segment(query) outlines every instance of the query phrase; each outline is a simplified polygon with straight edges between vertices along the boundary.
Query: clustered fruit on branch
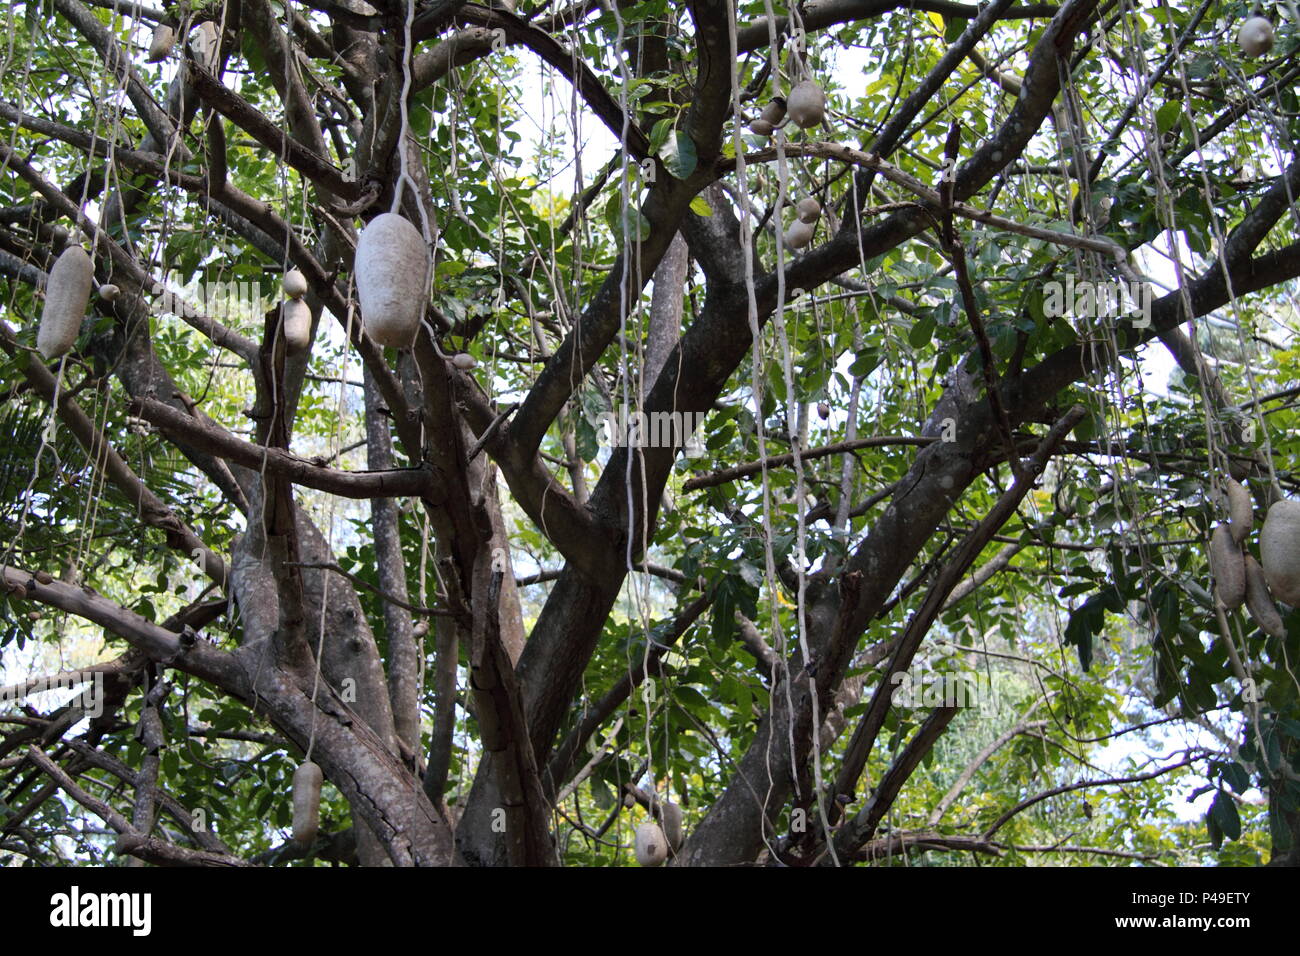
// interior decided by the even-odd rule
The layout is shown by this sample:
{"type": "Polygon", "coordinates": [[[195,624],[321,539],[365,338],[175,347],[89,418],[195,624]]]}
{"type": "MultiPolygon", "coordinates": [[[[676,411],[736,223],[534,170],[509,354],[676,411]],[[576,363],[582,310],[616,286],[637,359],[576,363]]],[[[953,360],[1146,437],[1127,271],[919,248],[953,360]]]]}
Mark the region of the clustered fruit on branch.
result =
{"type": "Polygon", "coordinates": [[[1244,603],[1251,618],[1269,637],[1285,636],[1285,628],[1275,603],[1275,597],[1293,607],[1300,607],[1300,502],[1279,499],[1270,507],[1260,537],[1260,562],[1242,548],[1253,528],[1253,504],[1249,491],[1232,477],[1226,483],[1228,520],[1214,529],[1209,543],[1208,556],[1216,594],[1226,610],[1234,610],[1244,603]]]}

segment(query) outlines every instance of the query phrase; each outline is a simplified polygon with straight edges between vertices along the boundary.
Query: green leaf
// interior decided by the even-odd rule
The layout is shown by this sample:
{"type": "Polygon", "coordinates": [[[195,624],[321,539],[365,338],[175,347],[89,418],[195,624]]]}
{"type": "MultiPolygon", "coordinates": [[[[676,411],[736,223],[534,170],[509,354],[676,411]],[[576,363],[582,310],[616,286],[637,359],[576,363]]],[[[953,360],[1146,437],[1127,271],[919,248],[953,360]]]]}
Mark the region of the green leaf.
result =
{"type": "Polygon", "coordinates": [[[690,210],[697,215],[706,217],[712,215],[713,211],[707,200],[701,195],[697,195],[690,203],[690,210]]]}
{"type": "Polygon", "coordinates": [[[669,171],[675,178],[685,179],[691,175],[696,168],[698,161],[696,146],[688,134],[680,130],[675,130],[665,145],[660,151],[660,155],[669,171]]]}
{"type": "Polygon", "coordinates": [[[907,337],[908,343],[914,348],[919,349],[929,344],[932,340],[936,325],[935,321],[928,316],[918,321],[909,331],[907,337]]]}
{"type": "Polygon", "coordinates": [[[1206,821],[1207,831],[1211,845],[1216,851],[1221,848],[1223,840],[1223,832],[1215,820],[1213,810],[1207,814],[1206,821]]]}
{"type": "Polygon", "coordinates": [[[709,708],[708,700],[695,688],[685,685],[679,685],[674,690],[674,697],[677,702],[693,713],[707,712],[709,708]]]}
{"type": "Polygon", "coordinates": [[[1105,626],[1105,611],[1119,612],[1123,608],[1123,603],[1115,587],[1109,586],[1088,599],[1072,612],[1066,628],[1065,636],[1067,641],[1076,647],[1083,670],[1089,671],[1093,657],[1093,636],[1105,626]]]}
{"type": "Polygon", "coordinates": [[[637,209],[623,210],[621,198],[616,193],[606,205],[604,217],[616,241],[622,241],[625,233],[629,241],[643,241],[649,237],[651,226],[648,219],[637,209]],[[625,211],[626,215],[619,215],[625,211]]]}
{"type": "Polygon", "coordinates": [[[1224,781],[1231,787],[1233,791],[1239,794],[1243,793],[1251,787],[1250,775],[1241,764],[1236,761],[1223,765],[1221,776],[1224,781]]]}
{"type": "Polygon", "coordinates": [[[1241,824],[1235,800],[1222,791],[1218,791],[1211,806],[1208,819],[1213,820],[1224,836],[1234,841],[1240,838],[1241,832],[1241,824]]]}
{"type": "Polygon", "coordinates": [[[649,144],[652,152],[658,153],[668,140],[675,124],[675,118],[669,117],[656,122],[652,128],[649,138],[649,144]]]}
{"type": "Polygon", "coordinates": [[[575,435],[575,444],[578,455],[586,462],[591,462],[595,460],[599,449],[598,436],[595,428],[585,415],[579,415],[576,422],[575,435]]]}
{"type": "Polygon", "coordinates": [[[880,364],[882,360],[882,353],[872,350],[865,350],[859,354],[849,368],[849,374],[856,378],[869,376],[880,364]]]}
{"type": "Polygon", "coordinates": [[[1164,104],[1159,108],[1156,115],[1157,129],[1162,136],[1176,125],[1182,113],[1182,103],[1177,101],[1172,101],[1164,104]]]}

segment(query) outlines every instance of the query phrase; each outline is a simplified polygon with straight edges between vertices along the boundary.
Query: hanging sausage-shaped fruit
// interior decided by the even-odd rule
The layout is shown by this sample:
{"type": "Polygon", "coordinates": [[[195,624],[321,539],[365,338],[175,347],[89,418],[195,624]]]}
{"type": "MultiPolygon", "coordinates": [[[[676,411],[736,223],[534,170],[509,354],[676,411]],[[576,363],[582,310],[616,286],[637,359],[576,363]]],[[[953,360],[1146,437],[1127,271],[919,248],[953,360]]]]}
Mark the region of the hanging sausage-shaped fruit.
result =
{"type": "Polygon", "coordinates": [[[1229,478],[1226,484],[1229,516],[1229,527],[1234,541],[1241,543],[1250,533],[1253,523],[1253,504],[1249,491],[1235,479],[1229,478]]]}
{"type": "Polygon", "coordinates": [[[1246,581],[1246,607],[1252,619],[1269,636],[1280,638],[1285,636],[1286,631],[1276,606],[1269,591],[1263,569],[1251,554],[1247,553],[1244,558],[1246,581]]]}
{"type": "Polygon", "coordinates": [[[1268,586],[1274,597],[1293,607],[1300,607],[1300,502],[1285,499],[1275,502],[1269,509],[1260,536],[1260,549],[1261,561],[1268,586]]]}
{"type": "Polygon", "coordinates": [[[310,308],[302,298],[290,298],[283,301],[281,316],[283,333],[287,349],[291,354],[301,352],[307,349],[311,341],[311,326],[312,316],[310,308]]]}
{"type": "Polygon", "coordinates": [[[428,261],[424,241],[418,230],[406,219],[396,213],[383,213],[371,220],[360,234],[356,250],[354,273],[365,330],[378,344],[407,349],[413,344],[427,305],[429,284],[428,261]]]}
{"type": "Polygon", "coordinates": [[[684,841],[684,816],[681,806],[666,800],[662,805],[661,813],[662,819],[662,827],[668,847],[674,855],[679,851],[684,841]]]}
{"type": "Polygon", "coordinates": [[[320,796],[323,782],[323,774],[320,767],[314,762],[307,761],[297,767],[293,776],[292,800],[293,804],[293,840],[301,845],[310,845],[315,839],[319,825],[320,796]]]}
{"type": "Polygon", "coordinates": [[[1231,533],[1226,525],[1220,524],[1213,531],[1209,549],[1209,562],[1216,590],[1224,606],[1230,610],[1240,607],[1245,597],[1245,568],[1240,546],[1233,538],[1231,533]]]}
{"type": "Polygon", "coordinates": [[[67,246],[57,259],[49,274],[44,305],[37,335],[37,348],[45,358],[52,359],[61,356],[70,350],[77,339],[93,285],[93,265],[89,256],[81,246],[73,244],[67,246]]]}
{"type": "Polygon", "coordinates": [[[787,100],[780,96],[776,96],[767,103],[761,112],[760,118],[774,128],[782,123],[785,119],[787,111],[787,100]]]}

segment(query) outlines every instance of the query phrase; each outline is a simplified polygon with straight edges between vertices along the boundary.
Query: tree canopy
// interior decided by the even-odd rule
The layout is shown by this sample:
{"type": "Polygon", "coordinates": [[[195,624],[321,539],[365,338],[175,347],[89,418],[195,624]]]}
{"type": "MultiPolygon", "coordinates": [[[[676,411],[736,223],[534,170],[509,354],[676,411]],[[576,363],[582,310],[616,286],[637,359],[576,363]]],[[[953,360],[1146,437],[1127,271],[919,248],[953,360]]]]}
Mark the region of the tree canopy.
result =
{"type": "Polygon", "coordinates": [[[10,865],[960,865],[1297,864],[1300,855],[1300,537],[1296,279],[1300,274],[1300,37],[1294,4],[857,0],[573,0],[44,0],[7,5],[0,56],[0,860],[10,865]]]}

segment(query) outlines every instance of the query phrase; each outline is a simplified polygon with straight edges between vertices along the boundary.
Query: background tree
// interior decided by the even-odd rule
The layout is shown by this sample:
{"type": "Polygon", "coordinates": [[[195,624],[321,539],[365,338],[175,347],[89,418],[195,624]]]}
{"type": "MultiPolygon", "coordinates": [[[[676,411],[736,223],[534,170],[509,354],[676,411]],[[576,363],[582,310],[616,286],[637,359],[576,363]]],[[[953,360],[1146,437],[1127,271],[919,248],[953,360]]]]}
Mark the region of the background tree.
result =
{"type": "Polygon", "coordinates": [[[7,309],[1,328],[5,711],[0,720],[0,856],[37,863],[130,859],[167,866],[336,861],[374,865],[631,863],[629,824],[686,811],[677,865],[992,860],[1296,862],[1300,857],[1299,618],[1264,625],[1211,584],[1205,549],[1231,473],[1253,494],[1256,532],[1269,504],[1296,491],[1293,283],[1300,271],[1295,26],[1278,3],[1272,50],[1248,58],[1235,40],[1249,4],[1208,0],[1191,9],[1088,0],[1049,4],[868,0],[518,3],[208,0],[153,7],[133,0],[51,0],[8,7],[0,66],[0,269],[7,309]],[[424,235],[433,281],[413,347],[384,349],[367,332],[352,261],[362,227],[380,213],[400,213],[424,235]],[[52,361],[33,348],[55,258],[79,241],[93,258],[95,288],[73,349],[52,361]],[[315,761],[327,778],[320,833],[308,844],[287,839],[293,766],[315,761]],[[287,348],[281,277],[294,268],[306,279],[311,346],[287,348]],[[827,92],[825,114],[783,124],[776,102],[810,79],[827,92]],[[1178,821],[1170,786],[1213,794],[1203,825],[1178,821]],[[98,695],[31,696],[70,669],[98,695]],[[1133,315],[1079,293],[1122,284],[1141,308],[1133,315]],[[698,445],[663,425],[667,414],[704,417],[698,445]],[[642,413],[648,427],[627,437],[609,423],[642,413]]]}

